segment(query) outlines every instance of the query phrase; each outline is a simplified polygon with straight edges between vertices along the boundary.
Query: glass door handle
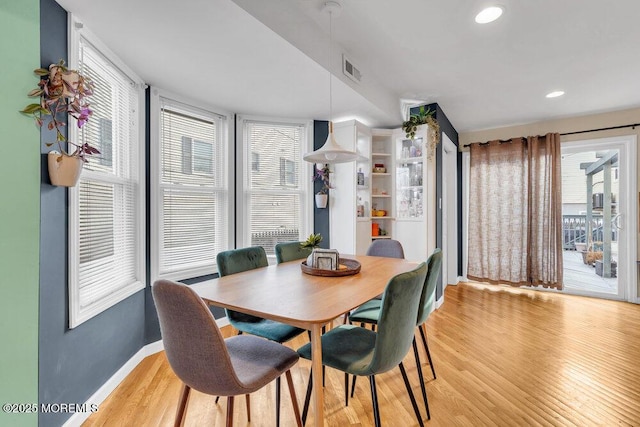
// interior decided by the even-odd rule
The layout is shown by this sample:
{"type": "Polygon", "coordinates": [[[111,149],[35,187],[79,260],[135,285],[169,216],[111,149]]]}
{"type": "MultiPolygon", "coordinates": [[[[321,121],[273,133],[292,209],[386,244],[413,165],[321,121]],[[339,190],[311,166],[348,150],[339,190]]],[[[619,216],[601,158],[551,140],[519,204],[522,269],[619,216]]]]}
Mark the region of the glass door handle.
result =
{"type": "Polygon", "coordinates": [[[612,220],[612,226],[619,230],[624,228],[621,224],[621,214],[617,214],[612,220]]]}

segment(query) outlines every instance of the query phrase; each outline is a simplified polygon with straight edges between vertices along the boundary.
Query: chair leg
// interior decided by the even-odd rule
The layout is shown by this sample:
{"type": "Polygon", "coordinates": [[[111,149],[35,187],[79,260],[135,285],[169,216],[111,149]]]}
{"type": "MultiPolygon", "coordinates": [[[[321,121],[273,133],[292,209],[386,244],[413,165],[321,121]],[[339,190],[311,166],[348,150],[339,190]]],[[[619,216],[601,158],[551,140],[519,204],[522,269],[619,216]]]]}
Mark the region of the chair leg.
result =
{"type": "Polygon", "coordinates": [[[184,417],[185,413],[191,388],[184,383],[182,389],[179,399],[178,406],[174,423],[174,427],[179,427],[183,426],[184,422],[184,417]]]}
{"type": "Polygon", "coordinates": [[[245,395],[245,399],[247,414],[247,419],[249,423],[251,421],[250,402],[250,395],[248,394],[245,395]]]}
{"type": "Polygon", "coordinates": [[[422,340],[428,359],[434,379],[436,379],[436,374],[435,370],[430,353],[427,342],[426,337],[426,327],[424,323],[423,323],[419,328],[422,340]]]}
{"type": "Polygon", "coordinates": [[[344,313],[343,324],[347,324],[348,320],[349,312],[346,312],[345,315],[344,313]]]}
{"type": "Polygon", "coordinates": [[[427,415],[427,419],[430,419],[430,412],[429,408],[428,401],[424,379],[422,371],[421,362],[419,354],[416,340],[414,335],[413,344],[414,356],[415,356],[418,374],[420,382],[421,389],[423,400],[426,410],[427,415]]]}
{"type": "Polygon", "coordinates": [[[351,389],[351,398],[355,397],[354,396],[354,392],[356,383],[357,376],[355,374],[353,377],[351,389]]]}
{"type": "Polygon", "coordinates": [[[285,373],[292,402],[294,413],[296,419],[296,423],[298,427],[302,427],[302,422],[296,394],[292,377],[290,370],[285,373]]]}
{"type": "Polygon", "coordinates": [[[348,406],[349,392],[349,374],[345,372],[345,378],[344,382],[345,390],[345,406],[349,407],[348,406]]]}
{"type": "Polygon", "coordinates": [[[215,400],[215,404],[218,404],[220,397],[221,396],[217,396],[215,400]]]}
{"type": "Polygon", "coordinates": [[[233,423],[233,412],[234,400],[234,396],[228,396],[227,399],[227,405],[226,426],[228,427],[232,427],[233,423]]]}
{"type": "Polygon", "coordinates": [[[375,427],[381,427],[379,409],[377,396],[377,392],[375,380],[375,375],[369,376],[371,392],[372,396],[372,403],[374,411],[374,417],[375,427]]]}
{"type": "Polygon", "coordinates": [[[399,365],[402,376],[412,404],[419,426],[422,427],[424,426],[421,415],[418,408],[411,386],[408,380],[404,366],[403,366],[402,361],[399,365]]]}
{"type": "Polygon", "coordinates": [[[276,426],[279,427],[280,425],[280,411],[281,389],[281,377],[277,377],[276,380],[276,426]]]}
{"type": "Polygon", "coordinates": [[[302,417],[302,424],[304,425],[306,422],[306,420],[308,412],[310,399],[313,385],[312,378],[312,370],[310,370],[308,385],[305,397],[305,400],[303,408],[302,417]]]}

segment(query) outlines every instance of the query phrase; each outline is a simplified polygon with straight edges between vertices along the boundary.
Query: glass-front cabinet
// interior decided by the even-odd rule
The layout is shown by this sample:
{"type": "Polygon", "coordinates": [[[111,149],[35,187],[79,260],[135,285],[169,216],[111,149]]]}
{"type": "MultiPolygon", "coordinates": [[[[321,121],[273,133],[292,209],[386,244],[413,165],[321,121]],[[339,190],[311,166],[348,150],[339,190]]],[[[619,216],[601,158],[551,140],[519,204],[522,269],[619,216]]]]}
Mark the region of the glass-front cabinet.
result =
{"type": "Polygon", "coordinates": [[[421,125],[413,139],[407,138],[405,133],[396,133],[394,140],[395,174],[395,237],[403,246],[406,258],[417,261],[424,261],[435,247],[435,214],[436,210],[435,195],[435,156],[428,156],[426,145],[429,127],[425,125],[421,125]]]}
{"type": "Polygon", "coordinates": [[[424,190],[423,186],[424,180],[424,164],[423,155],[424,143],[423,138],[407,139],[399,138],[396,145],[396,215],[397,219],[422,219],[424,216],[424,190]]]}

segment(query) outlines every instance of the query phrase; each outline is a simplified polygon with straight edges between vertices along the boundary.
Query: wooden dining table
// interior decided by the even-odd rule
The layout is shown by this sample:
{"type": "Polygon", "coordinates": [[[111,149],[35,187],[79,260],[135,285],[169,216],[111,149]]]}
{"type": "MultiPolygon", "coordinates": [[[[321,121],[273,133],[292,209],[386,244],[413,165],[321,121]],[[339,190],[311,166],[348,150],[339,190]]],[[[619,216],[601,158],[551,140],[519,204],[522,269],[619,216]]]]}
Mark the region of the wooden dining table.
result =
{"type": "MultiPolygon", "coordinates": [[[[281,322],[311,331],[312,359],[312,372],[314,384],[322,384],[322,356],[321,339],[322,327],[342,315],[383,292],[388,282],[393,276],[414,269],[418,263],[401,259],[367,256],[340,255],[341,257],[358,260],[361,265],[361,271],[354,275],[338,277],[327,277],[311,275],[301,272],[301,260],[293,261],[247,271],[195,284],[191,286],[208,304],[226,308],[281,322]]],[[[314,426],[324,426],[324,396],[323,387],[315,386],[313,391],[314,426]]]]}

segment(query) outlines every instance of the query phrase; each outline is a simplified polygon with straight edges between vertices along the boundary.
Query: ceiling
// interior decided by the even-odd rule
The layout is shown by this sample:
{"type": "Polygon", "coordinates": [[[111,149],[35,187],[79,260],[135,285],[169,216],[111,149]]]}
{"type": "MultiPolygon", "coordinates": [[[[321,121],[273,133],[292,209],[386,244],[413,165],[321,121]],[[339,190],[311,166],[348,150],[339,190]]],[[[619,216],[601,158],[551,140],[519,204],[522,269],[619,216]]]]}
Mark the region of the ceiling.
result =
{"type": "Polygon", "coordinates": [[[333,45],[329,61],[329,15],[321,10],[325,0],[92,0],[57,0],[65,9],[73,13],[150,86],[156,86],[211,105],[228,112],[276,117],[329,119],[329,68],[332,72],[333,120],[356,118],[371,126],[394,127],[402,122],[401,100],[438,102],[459,132],[471,131],[630,108],[640,107],[640,60],[637,44],[640,39],[640,2],[633,0],[568,2],[553,0],[499,0],[505,11],[499,20],[482,26],[473,22],[477,12],[490,3],[484,0],[342,0],[342,12],[333,18],[333,45]],[[343,52],[363,74],[361,83],[354,83],[341,72],[343,52]],[[567,92],[563,97],[549,99],[544,96],[555,89],[567,92]]]}

